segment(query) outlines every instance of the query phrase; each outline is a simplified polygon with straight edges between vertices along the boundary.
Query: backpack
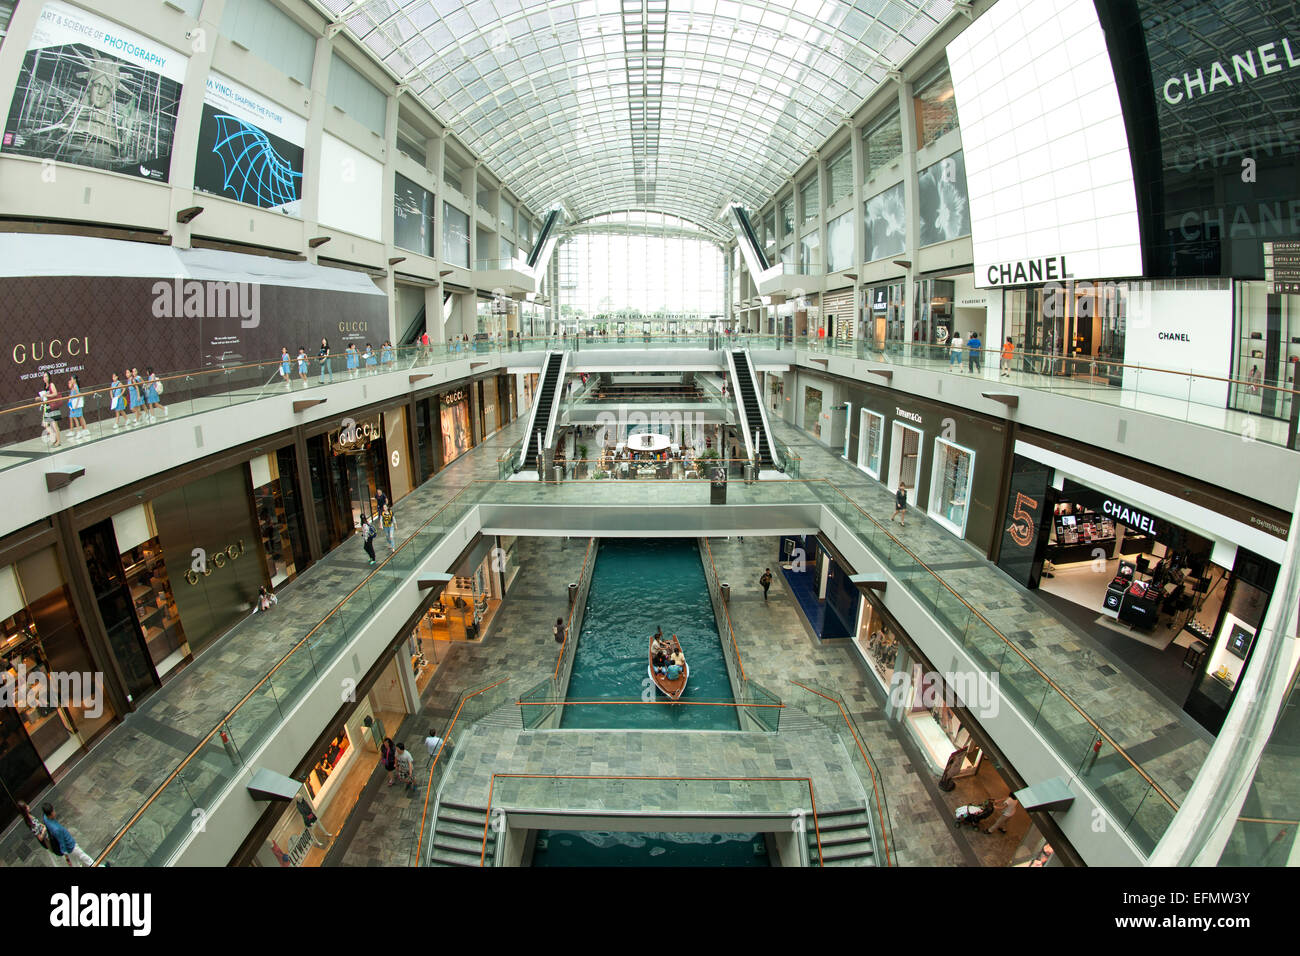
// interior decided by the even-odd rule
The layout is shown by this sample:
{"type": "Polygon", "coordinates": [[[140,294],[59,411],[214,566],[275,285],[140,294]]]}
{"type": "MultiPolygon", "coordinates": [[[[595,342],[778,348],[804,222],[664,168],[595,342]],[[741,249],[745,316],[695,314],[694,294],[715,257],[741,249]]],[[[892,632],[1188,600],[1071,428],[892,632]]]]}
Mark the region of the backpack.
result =
{"type": "Polygon", "coordinates": [[[377,535],[373,524],[367,522],[365,526],[365,540],[370,541],[377,535]]]}

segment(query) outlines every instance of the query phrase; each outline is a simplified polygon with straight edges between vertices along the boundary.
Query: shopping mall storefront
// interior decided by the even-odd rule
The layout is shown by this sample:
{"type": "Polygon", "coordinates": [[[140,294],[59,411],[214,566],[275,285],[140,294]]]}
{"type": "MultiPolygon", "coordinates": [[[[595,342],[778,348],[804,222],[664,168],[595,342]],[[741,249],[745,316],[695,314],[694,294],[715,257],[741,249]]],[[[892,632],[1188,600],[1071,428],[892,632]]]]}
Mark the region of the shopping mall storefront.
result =
{"type": "Polygon", "coordinates": [[[1201,488],[1185,478],[1138,466],[1130,460],[1083,450],[1038,436],[1016,442],[997,566],[1027,588],[1038,589],[1087,612],[1085,625],[1149,647],[1167,661],[1166,671],[1185,674],[1185,679],[1161,685],[1167,694],[1176,693],[1185,711],[1212,732],[1217,732],[1234,698],[1275,583],[1289,519],[1277,512],[1218,489],[1201,488]]]}

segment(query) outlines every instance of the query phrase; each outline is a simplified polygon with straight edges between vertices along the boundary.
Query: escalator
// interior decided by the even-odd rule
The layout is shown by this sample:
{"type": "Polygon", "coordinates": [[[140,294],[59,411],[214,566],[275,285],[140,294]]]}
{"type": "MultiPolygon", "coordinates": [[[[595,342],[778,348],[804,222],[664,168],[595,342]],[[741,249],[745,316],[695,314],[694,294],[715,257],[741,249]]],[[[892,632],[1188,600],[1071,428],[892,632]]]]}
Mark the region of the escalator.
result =
{"type": "Polygon", "coordinates": [[[736,349],[727,352],[732,387],[738,406],[748,456],[757,462],[760,470],[777,468],[774,443],[770,436],[766,412],[759,399],[756,379],[750,363],[748,350],[736,349]]]}
{"type": "Polygon", "coordinates": [[[549,448],[552,439],[557,410],[559,405],[568,352],[550,351],[547,356],[540,372],[538,393],[533,405],[525,443],[521,449],[519,464],[521,470],[540,472],[543,462],[539,460],[539,449],[549,448]]]}

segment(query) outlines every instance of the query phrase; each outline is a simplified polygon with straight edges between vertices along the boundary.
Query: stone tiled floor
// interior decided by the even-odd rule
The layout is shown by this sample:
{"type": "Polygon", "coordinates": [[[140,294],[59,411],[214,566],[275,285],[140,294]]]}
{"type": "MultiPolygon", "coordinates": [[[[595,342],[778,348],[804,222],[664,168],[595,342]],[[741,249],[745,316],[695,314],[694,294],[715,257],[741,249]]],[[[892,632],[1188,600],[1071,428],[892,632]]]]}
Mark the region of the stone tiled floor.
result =
{"type": "MultiPolygon", "coordinates": [[[[567,583],[578,580],[586,553],[587,539],[543,538],[519,538],[514,553],[520,571],[482,644],[454,644],[423,696],[421,711],[403,724],[401,731],[414,740],[421,740],[431,725],[444,733],[460,693],[488,685],[498,677],[510,675],[509,693],[518,695],[553,673],[559,648],[551,636],[555,618],[568,615],[567,583]]],[[[381,781],[369,788],[356,812],[359,823],[351,843],[339,853],[340,866],[410,866],[424,808],[424,787],[416,793],[397,786],[389,788],[381,781]]],[[[412,750],[417,759],[417,777],[427,779],[430,761],[421,745],[412,750]]],[[[455,740],[457,756],[464,749],[465,741],[455,740]]]]}
{"type": "MultiPolygon", "coordinates": [[[[200,654],[183,672],[154,693],[138,710],[127,717],[46,794],[83,849],[96,856],[150,794],[295,643],[326,615],[370,570],[359,539],[353,537],[279,592],[279,604],[269,613],[252,615],[200,654]]],[[[496,457],[523,432],[527,422],[521,418],[468,452],[395,506],[399,542],[472,480],[497,477],[496,457]]],[[[204,796],[227,782],[232,765],[217,746],[187,767],[186,785],[204,796]]],[[[13,827],[0,841],[0,864],[39,865],[50,859],[24,830],[13,827]]],[[[275,709],[272,700],[253,698],[231,722],[231,735],[237,746],[262,729],[249,715],[275,709]]],[[[177,803],[169,817],[188,820],[192,804],[177,803]]],[[[382,535],[376,539],[376,551],[381,560],[387,555],[382,535]]]]}
{"type": "Polygon", "coordinates": [[[758,580],[765,567],[776,567],[779,538],[749,537],[708,540],[719,580],[731,584],[730,613],[744,674],[791,704],[811,701],[809,694],[790,683],[794,680],[839,693],[856,722],[879,774],[891,824],[892,848],[899,865],[952,866],[973,862],[969,852],[934,802],[935,787],[929,769],[916,763],[905,750],[897,730],[885,721],[883,712],[866,681],[871,679],[856,659],[856,652],[843,641],[823,644],[807,631],[801,612],[782,575],[774,572],[774,582],[765,603],[758,580]]]}
{"type": "MultiPolygon", "coordinates": [[[[485,805],[491,774],[504,772],[706,776],[747,775],[811,776],[819,809],[859,804],[864,795],[840,745],[826,733],[787,731],[780,734],[558,731],[529,733],[503,726],[493,717],[459,739],[444,798],[470,805],[485,805]]],[[[894,730],[885,724],[849,647],[819,647],[802,626],[792,598],[777,586],[764,607],[753,567],[777,549],[775,539],[713,540],[718,573],[733,584],[732,605],[743,630],[741,655],[753,677],[780,694],[787,674],[839,691],[849,703],[871,749],[888,796],[893,832],[893,851],[902,865],[958,865],[977,862],[976,856],[951,829],[943,806],[934,802],[928,771],[915,765],[902,748],[894,730]],[[794,672],[779,669],[786,656],[796,662],[794,672]]],[[[444,727],[458,694],[509,671],[512,689],[525,690],[553,670],[556,648],[549,638],[549,626],[566,608],[563,583],[576,578],[583,551],[580,541],[519,539],[520,573],[492,631],[481,646],[457,646],[427,694],[423,711],[412,725],[444,727]]],[[[380,785],[356,812],[361,824],[341,860],[343,865],[409,865],[426,795],[380,785]]],[[[679,797],[670,786],[657,794],[652,783],[637,783],[623,797],[648,807],[658,800],[670,808],[679,797]]],[[[608,781],[565,792],[568,798],[611,804],[608,781]]],[[[716,795],[718,809],[739,806],[741,791],[724,790],[716,795]]],[[[781,784],[764,799],[781,799],[789,785],[781,784]]]]}
{"type": "MultiPolygon", "coordinates": [[[[1177,707],[1149,690],[1144,680],[1131,678],[1127,667],[1104,654],[1088,635],[1060,616],[1035,595],[1020,587],[972,548],[912,508],[907,527],[888,526],[894,535],[930,567],[952,567],[941,572],[945,580],[1062,688],[1176,801],[1182,801],[1208,753],[1211,737],[1177,707]]],[[[799,429],[775,420],[772,431],[803,457],[802,477],[825,477],[885,525],[893,509],[893,493],[799,429]]],[[[1116,754],[1104,751],[1092,773],[1097,780],[1135,794],[1145,785],[1116,754]]]]}

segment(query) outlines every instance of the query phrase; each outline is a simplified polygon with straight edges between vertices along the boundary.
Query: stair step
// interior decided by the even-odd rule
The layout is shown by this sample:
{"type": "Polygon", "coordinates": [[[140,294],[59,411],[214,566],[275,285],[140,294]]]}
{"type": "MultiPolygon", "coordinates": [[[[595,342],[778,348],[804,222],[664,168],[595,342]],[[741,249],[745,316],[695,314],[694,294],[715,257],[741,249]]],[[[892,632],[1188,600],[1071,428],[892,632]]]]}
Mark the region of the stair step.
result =
{"type": "MultiPolygon", "coordinates": [[[[464,839],[476,839],[481,842],[483,836],[484,828],[482,820],[476,825],[448,819],[440,816],[435,835],[443,833],[447,835],[464,839]]],[[[489,831],[489,843],[492,843],[492,835],[489,831]]]]}
{"type": "Polygon", "coordinates": [[[477,809],[451,806],[443,802],[439,809],[439,823],[444,820],[469,825],[477,825],[481,829],[487,813],[482,809],[477,809]]]}
{"type": "Polygon", "coordinates": [[[477,838],[447,834],[438,829],[434,836],[434,847],[478,856],[483,848],[483,833],[481,829],[477,838]]]}
{"type": "Polygon", "coordinates": [[[432,857],[432,861],[435,865],[465,867],[479,867],[481,860],[479,853],[469,854],[435,848],[432,857]]]}
{"type": "Polygon", "coordinates": [[[868,816],[861,811],[846,815],[835,816],[819,813],[817,819],[818,827],[824,833],[869,826],[868,816]]]}
{"type": "MultiPolygon", "coordinates": [[[[821,851],[822,862],[829,862],[843,860],[867,860],[874,861],[874,853],[871,845],[862,843],[835,845],[828,845],[823,841],[821,851]]],[[[814,842],[810,847],[810,859],[815,860],[817,852],[816,846],[814,842]]]]}
{"type": "Polygon", "coordinates": [[[824,848],[829,845],[837,845],[856,842],[871,843],[871,833],[868,827],[862,826],[833,830],[821,829],[821,843],[824,848]]]}
{"type": "Polygon", "coordinates": [[[875,866],[874,858],[855,857],[851,858],[827,859],[823,857],[824,866],[831,867],[875,866]]]}

